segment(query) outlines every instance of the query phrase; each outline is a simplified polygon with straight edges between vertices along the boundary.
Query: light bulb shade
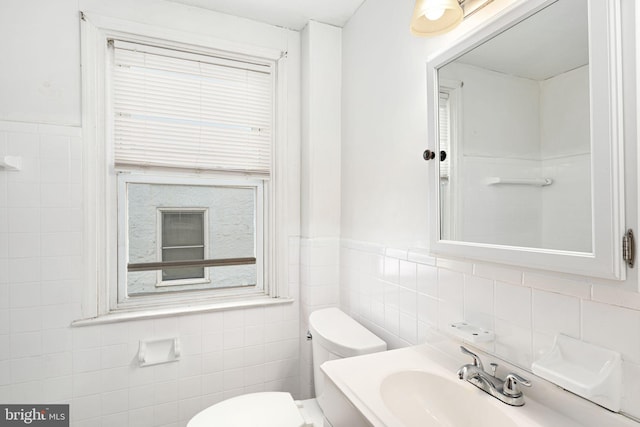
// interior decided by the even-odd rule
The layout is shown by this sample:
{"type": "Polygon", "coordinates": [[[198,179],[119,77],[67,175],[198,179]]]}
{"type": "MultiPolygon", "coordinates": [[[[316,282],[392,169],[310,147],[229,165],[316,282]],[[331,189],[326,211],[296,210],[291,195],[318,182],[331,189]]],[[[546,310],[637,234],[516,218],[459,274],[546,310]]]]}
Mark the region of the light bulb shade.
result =
{"type": "Polygon", "coordinates": [[[460,5],[457,0],[416,0],[416,3],[411,21],[410,28],[412,34],[418,36],[435,36],[449,31],[453,29],[462,21],[464,13],[460,5]],[[429,18],[437,17],[438,15],[442,15],[434,20],[429,18]]]}

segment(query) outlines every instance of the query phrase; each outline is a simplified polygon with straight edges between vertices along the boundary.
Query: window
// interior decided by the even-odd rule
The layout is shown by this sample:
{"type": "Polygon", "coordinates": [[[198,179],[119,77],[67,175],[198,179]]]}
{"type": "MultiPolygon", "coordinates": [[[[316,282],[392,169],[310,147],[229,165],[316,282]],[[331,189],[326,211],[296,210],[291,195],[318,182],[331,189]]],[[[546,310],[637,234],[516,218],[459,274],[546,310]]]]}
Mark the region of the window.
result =
{"type": "MultiPolygon", "coordinates": [[[[458,155],[459,138],[461,134],[457,128],[459,124],[461,111],[459,111],[462,82],[441,79],[439,83],[438,126],[439,149],[441,154],[439,164],[440,187],[439,192],[440,212],[441,218],[459,218],[455,211],[457,205],[456,201],[461,196],[458,189],[459,171],[456,166],[459,162],[458,155]]],[[[440,238],[445,240],[454,239],[459,227],[454,221],[444,219],[440,224],[440,238]]]]}
{"type": "Polygon", "coordinates": [[[211,308],[270,303],[276,299],[287,302],[288,270],[286,225],[292,212],[287,203],[290,182],[286,185],[291,168],[287,163],[299,141],[286,142],[287,133],[297,128],[287,125],[284,107],[288,100],[286,70],[294,70],[280,50],[242,48],[235,52],[226,44],[223,51],[198,44],[203,40],[193,36],[145,26],[138,27],[147,34],[137,36],[132,29],[138,25],[83,14],[83,127],[88,144],[85,154],[87,228],[88,278],[97,284],[86,292],[83,309],[84,318],[153,309],[177,312],[203,305],[211,308]]]}
{"type": "Polygon", "coordinates": [[[249,294],[264,293],[263,249],[264,243],[264,180],[179,177],[165,174],[156,175],[129,173],[120,173],[118,194],[120,210],[119,240],[126,243],[126,257],[119,257],[119,294],[130,300],[190,291],[225,290],[226,294],[249,294]]]}
{"type": "Polygon", "coordinates": [[[119,209],[124,211],[118,226],[125,249],[119,256],[120,282],[117,301],[122,304],[158,295],[225,288],[239,291],[263,292],[263,271],[256,271],[257,258],[263,253],[255,245],[262,240],[262,228],[255,225],[262,210],[261,194],[270,177],[273,111],[273,64],[212,56],[113,39],[108,41],[112,64],[113,101],[109,110],[113,120],[114,165],[122,183],[118,186],[119,209]],[[199,178],[177,179],[181,175],[199,173],[199,178]],[[156,178],[148,180],[150,169],[156,178]],[[236,178],[239,172],[245,176],[244,180],[236,178]],[[228,182],[234,176],[237,182],[228,182]]]}
{"type": "MultiPolygon", "coordinates": [[[[175,209],[166,209],[158,208],[158,221],[160,228],[157,234],[159,238],[158,252],[165,268],[159,271],[158,276],[157,286],[174,286],[191,283],[207,282],[209,275],[205,273],[205,267],[197,261],[204,261],[207,249],[206,240],[205,219],[206,209],[182,210],[181,208],[175,209]],[[183,263],[182,266],[176,266],[170,267],[171,263],[183,263]]],[[[130,263],[129,269],[133,268],[130,263]]]]}
{"type": "Polygon", "coordinates": [[[439,124],[439,151],[445,153],[445,159],[440,158],[439,168],[441,181],[448,181],[450,169],[450,145],[451,147],[450,138],[451,133],[450,128],[451,124],[450,117],[450,109],[449,92],[439,92],[439,110],[438,114],[439,124]]]}

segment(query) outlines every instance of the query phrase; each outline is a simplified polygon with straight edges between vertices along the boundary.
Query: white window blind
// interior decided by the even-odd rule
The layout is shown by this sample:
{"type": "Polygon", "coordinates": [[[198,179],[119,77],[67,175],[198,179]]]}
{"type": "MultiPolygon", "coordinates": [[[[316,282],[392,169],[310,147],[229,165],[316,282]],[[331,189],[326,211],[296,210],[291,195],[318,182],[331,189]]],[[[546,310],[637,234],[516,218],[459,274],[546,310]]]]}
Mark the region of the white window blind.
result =
{"type": "MultiPolygon", "coordinates": [[[[450,102],[448,93],[440,92],[439,97],[439,112],[438,116],[439,122],[439,149],[446,152],[446,156],[445,160],[440,162],[440,178],[449,178],[450,170],[450,102]]],[[[439,159],[439,155],[435,157],[439,159]]]]}
{"type": "Polygon", "coordinates": [[[109,43],[113,53],[113,72],[114,156],[116,165],[156,166],[205,170],[237,171],[265,175],[270,175],[272,146],[274,97],[273,67],[270,63],[209,56],[115,40],[109,43]]]}

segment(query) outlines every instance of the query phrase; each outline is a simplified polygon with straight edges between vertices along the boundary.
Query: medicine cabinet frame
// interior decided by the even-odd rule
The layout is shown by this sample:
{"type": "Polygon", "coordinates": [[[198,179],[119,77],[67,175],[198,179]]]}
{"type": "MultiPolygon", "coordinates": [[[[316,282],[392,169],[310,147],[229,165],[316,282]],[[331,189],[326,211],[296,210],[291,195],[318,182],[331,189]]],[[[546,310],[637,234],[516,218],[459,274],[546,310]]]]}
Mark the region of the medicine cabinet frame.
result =
{"type": "MultiPolygon", "coordinates": [[[[436,257],[451,257],[485,261],[531,268],[624,281],[626,277],[626,265],[622,256],[622,240],[625,232],[624,209],[624,193],[621,31],[620,0],[587,0],[588,5],[589,69],[591,149],[592,233],[592,253],[466,242],[441,239],[439,164],[438,160],[428,162],[428,187],[430,223],[429,230],[430,250],[436,257]]],[[[484,25],[464,36],[452,45],[430,57],[427,62],[427,102],[428,148],[439,153],[438,116],[439,87],[438,70],[462,55],[559,0],[521,0],[491,19],[484,25]]]]}

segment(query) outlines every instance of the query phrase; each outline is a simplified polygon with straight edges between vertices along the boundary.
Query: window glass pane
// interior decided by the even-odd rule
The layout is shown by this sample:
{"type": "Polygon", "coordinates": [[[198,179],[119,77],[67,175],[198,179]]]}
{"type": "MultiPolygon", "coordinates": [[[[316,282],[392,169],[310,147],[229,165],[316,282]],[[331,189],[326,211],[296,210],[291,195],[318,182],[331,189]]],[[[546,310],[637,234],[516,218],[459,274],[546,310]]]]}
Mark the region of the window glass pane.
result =
{"type": "Polygon", "coordinates": [[[176,261],[199,260],[204,260],[204,247],[200,247],[198,248],[166,248],[162,250],[162,261],[176,261]]]}
{"type": "Polygon", "coordinates": [[[187,212],[179,211],[177,212],[162,212],[162,244],[163,248],[179,246],[189,246],[204,245],[204,212],[187,212]]]}
{"type": "Polygon", "coordinates": [[[162,280],[165,281],[177,280],[190,279],[204,278],[204,268],[200,267],[178,267],[174,268],[162,269],[162,280]]]}
{"type": "Polygon", "coordinates": [[[127,183],[128,269],[149,263],[198,260],[202,261],[249,258],[248,264],[229,266],[184,266],[169,268],[159,265],[148,271],[127,271],[127,292],[129,296],[182,291],[249,286],[258,286],[258,273],[255,262],[256,253],[257,186],[218,186],[127,183]]]}
{"type": "MultiPolygon", "coordinates": [[[[176,261],[199,260],[204,260],[204,247],[198,248],[178,248],[162,249],[162,261],[176,261]]],[[[199,278],[204,278],[204,267],[181,267],[179,268],[170,268],[162,270],[162,281],[199,278]]]]}
{"type": "Polygon", "coordinates": [[[256,273],[256,264],[251,265],[228,266],[208,268],[210,276],[220,287],[249,286],[255,281],[256,273]]]}

